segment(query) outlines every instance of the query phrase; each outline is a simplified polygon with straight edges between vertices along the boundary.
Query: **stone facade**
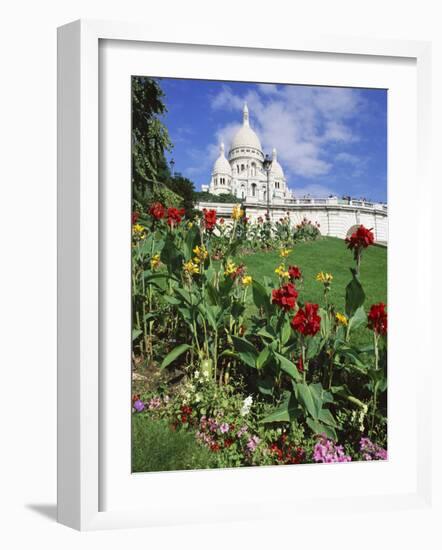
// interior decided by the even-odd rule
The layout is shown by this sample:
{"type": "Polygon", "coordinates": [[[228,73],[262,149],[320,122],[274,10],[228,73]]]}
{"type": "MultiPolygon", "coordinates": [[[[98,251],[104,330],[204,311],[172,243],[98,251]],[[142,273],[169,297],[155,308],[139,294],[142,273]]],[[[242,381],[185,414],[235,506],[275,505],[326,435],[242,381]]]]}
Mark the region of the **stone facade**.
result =
{"type": "MultiPolygon", "coordinates": [[[[202,186],[202,190],[216,195],[231,194],[240,199],[251,222],[268,215],[273,222],[288,215],[293,223],[298,224],[305,218],[320,225],[320,230],[323,235],[345,238],[354,231],[357,226],[361,224],[373,230],[377,242],[386,244],[388,240],[388,213],[386,204],[355,200],[341,200],[336,197],[320,198],[297,198],[289,188],[282,168],[277,159],[277,151],[273,149],[271,160],[266,161],[259,138],[250,126],[248,106],[244,105],[242,126],[234,136],[226,158],[223,142],[220,146],[220,154],[213,167],[210,184],[202,186]]],[[[234,204],[199,202],[198,208],[216,209],[218,215],[229,221],[234,204]]]]}

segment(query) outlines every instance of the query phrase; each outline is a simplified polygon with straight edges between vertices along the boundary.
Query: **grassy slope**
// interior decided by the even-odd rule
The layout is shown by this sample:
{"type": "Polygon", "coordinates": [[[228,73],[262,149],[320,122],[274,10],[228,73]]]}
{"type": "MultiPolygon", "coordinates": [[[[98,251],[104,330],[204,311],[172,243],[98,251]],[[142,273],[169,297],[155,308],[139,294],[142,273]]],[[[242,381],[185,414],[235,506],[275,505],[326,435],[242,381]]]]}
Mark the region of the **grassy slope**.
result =
{"type": "MultiPolygon", "coordinates": [[[[338,311],[344,312],[345,294],[345,288],[351,278],[349,268],[354,266],[352,255],[342,239],[327,237],[314,242],[307,242],[296,245],[288,259],[288,264],[300,266],[304,278],[303,285],[297,285],[302,300],[323,304],[323,285],[315,280],[316,274],[320,271],[331,272],[334,277],[330,294],[330,301],[335,304],[338,311]]],[[[361,280],[366,296],[365,306],[367,311],[371,304],[382,301],[387,303],[387,248],[373,246],[364,251],[361,268],[361,280]]],[[[271,277],[277,284],[277,277],[273,270],[280,262],[278,252],[263,252],[235,259],[239,263],[244,263],[247,267],[249,273],[257,280],[261,282],[264,276],[271,277]]],[[[370,335],[360,333],[361,340],[366,340],[370,335]]]]}

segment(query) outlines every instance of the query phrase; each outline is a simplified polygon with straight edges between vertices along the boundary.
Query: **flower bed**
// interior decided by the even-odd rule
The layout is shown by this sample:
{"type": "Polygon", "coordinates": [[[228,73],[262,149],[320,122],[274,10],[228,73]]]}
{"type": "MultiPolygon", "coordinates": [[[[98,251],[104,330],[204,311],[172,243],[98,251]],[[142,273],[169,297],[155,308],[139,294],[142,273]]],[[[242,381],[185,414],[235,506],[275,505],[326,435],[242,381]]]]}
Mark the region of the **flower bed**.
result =
{"type": "MultiPolygon", "coordinates": [[[[291,464],[386,459],[387,317],[385,303],[370,304],[367,313],[360,273],[364,250],[373,244],[373,232],[361,226],[343,245],[349,248],[350,278],[346,290],[344,311],[338,311],[330,297],[334,274],[318,271],[315,280],[322,289],[321,303],[313,303],[304,295],[302,270],[291,261],[296,240],[286,220],[274,225],[264,220],[255,224],[259,233],[251,233],[240,205],[232,211],[233,224],[227,228],[211,209],[203,211],[200,218],[186,221],[183,211],[155,203],[147,211],[133,213],[132,274],[133,325],[133,367],[145,366],[160,381],[133,398],[133,414],[148,421],[162,422],[170,431],[191,434],[197,445],[209,451],[205,467],[227,467],[272,464],[291,464]],[[239,248],[257,241],[264,247],[279,249],[279,261],[273,270],[279,279],[276,286],[268,277],[256,281],[235,258],[239,248]],[[371,331],[371,344],[357,345],[354,338],[355,331],[364,326],[371,331]],[[251,299],[254,305],[253,312],[246,306],[251,299]]],[[[298,229],[305,233],[298,239],[307,240],[314,226],[305,220],[298,229]]]]}

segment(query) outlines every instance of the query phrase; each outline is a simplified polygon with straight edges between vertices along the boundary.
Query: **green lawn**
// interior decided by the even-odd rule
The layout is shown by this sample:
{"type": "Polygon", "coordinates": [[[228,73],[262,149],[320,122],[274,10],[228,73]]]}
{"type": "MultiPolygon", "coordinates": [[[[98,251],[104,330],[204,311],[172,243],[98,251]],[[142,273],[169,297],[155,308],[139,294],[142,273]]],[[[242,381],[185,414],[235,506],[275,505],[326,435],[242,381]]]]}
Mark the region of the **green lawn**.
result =
{"type": "MultiPolygon", "coordinates": [[[[344,241],[338,238],[326,237],[316,241],[300,243],[294,247],[288,259],[288,264],[300,266],[304,278],[303,285],[297,285],[302,300],[318,303],[323,303],[323,285],[315,280],[315,276],[320,271],[330,272],[334,277],[330,293],[330,299],[339,311],[344,312],[345,294],[345,288],[351,278],[350,267],[354,267],[352,253],[347,249],[344,241]]],[[[379,246],[372,246],[363,252],[361,268],[361,280],[366,296],[365,308],[369,308],[371,304],[382,301],[387,303],[387,249],[379,246]]],[[[236,262],[246,264],[249,273],[257,280],[261,282],[264,276],[270,277],[277,283],[277,277],[273,270],[281,261],[278,252],[261,252],[236,258],[236,262]]],[[[363,341],[368,335],[364,337],[361,333],[363,341]]]]}

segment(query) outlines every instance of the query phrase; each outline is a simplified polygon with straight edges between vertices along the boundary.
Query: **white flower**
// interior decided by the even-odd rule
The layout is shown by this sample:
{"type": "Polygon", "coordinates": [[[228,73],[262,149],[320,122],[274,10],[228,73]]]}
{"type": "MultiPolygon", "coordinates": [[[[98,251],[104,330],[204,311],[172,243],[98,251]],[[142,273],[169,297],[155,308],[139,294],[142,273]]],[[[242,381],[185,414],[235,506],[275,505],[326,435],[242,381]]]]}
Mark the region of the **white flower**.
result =
{"type": "Polygon", "coordinates": [[[195,371],[194,376],[194,378],[198,380],[198,379],[200,375],[199,371],[197,371],[199,370],[195,371]]]}
{"type": "Polygon", "coordinates": [[[242,407],[240,411],[241,416],[245,416],[248,414],[249,414],[253,401],[253,397],[251,395],[244,399],[242,407]]]}

